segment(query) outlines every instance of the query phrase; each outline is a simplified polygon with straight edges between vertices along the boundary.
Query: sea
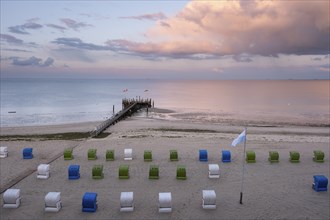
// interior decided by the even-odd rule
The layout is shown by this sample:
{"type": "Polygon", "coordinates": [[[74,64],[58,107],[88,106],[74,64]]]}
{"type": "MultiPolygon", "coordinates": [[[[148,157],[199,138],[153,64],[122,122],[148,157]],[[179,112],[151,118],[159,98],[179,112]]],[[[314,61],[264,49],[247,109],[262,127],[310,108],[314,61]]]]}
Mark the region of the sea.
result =
{"type": "Polygon", "coordinates": [[[147,117],[164,120],[185,121],[196,123],[211,123],[216,124],[274,126],[286,125],[315,126],[329,127],[330,123],[329,89],[330,87],[329,80],[160,80],[106,79],[43,79],[1,78],[1,106],[0,119],[1,127],[8,127],[64,124],[107,120],[122,109],[122,99],[126,98],[145,99],[152,99],[158,111],[139,112],[136,117],[147,117]]]}

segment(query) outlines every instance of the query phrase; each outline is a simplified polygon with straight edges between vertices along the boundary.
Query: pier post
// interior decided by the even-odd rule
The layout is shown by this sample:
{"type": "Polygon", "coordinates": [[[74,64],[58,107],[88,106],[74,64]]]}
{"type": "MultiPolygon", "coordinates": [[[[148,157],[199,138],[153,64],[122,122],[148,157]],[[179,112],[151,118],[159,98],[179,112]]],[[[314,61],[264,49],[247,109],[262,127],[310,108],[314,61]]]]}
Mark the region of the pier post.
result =
{"type": "Polygon", "coordinates": [[[115,105],[113,105],[113,116],[115,112],[115,105]]]}

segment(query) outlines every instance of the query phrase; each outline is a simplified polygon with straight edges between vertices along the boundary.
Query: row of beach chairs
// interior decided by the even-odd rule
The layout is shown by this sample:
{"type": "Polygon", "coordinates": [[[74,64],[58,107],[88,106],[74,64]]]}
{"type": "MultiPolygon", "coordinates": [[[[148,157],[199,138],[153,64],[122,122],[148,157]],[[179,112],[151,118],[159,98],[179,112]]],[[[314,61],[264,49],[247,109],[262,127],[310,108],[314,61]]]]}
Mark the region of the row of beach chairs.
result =
{"type": "MultiPolygon", "coordinates": [[[[250,150],[246,152],[246,163],[256,163],[256,155],[255,151],[250,150]]],[[[313,160],[316,162],[324,162],[324,156],[325,156],[324,152],[319,150],[313,151],[314,155],[313,160]]],[[[23,159],[33,159],[33,148],[23,148],[23,159]]],[[[279,153],[276,151],[269,151],[269,156],[268,160],[271,162],[279,162],[279,153]]],[[[226,163],[227,162],[231,162],[231,152],[228,150],[222,150],[222,162],[226,163]]],[[[297,151],[290,151],[290,162],[300,162],[300,153],[297,151]]],[[[199,152],[199,161],[208,162],[208,151],[202,148],[199,152]]],[[[97,160],[97,149],[88,149],[87,156],[88,160],[97,160]]],[[[73,149],[65,149],[63,155],[65,160],[70,160],[74,159],[73,153],[73,149]]],[[[133,149],[124,149],[124,160],[133,160],[133,149]]],[[[105,155],[106,161],[111,161],[115,160],[115,154],[114,150],[107,150],[105,155]]],[[[153,159],[151,150],[145,150],[143,155],[144,161],[152,161],[153,159]]],[[[179,159],[177,150],[170,150],[170,161],[178,161],[179,159]]],[[[7,147],[0,147],[0,158],[4,158],[8,156],[8,151],[7,147]]]]}
{"type": "MultiPolygon", "coordinates": [[[[3,208],[18,208],[21,203],[20,189],[7,189],[3,195],[3,208]]],[[[45,197],[45,203],[44,212],[57,212],[61,210],[62,205],[60,192],[48,192],[45,197]]],[[[87,192],[83,195],[82,202],[82,212],[96,212],[98,204],[97,201],[97,193],[93,192],[87,192]]],[[[120,212],[129,212],[134,211],[134,192],[121,192],[120,197],[120,212]]],[[[160,192],[159,195],[158,205],[158,209],[160,213],[165,212],[172,212],[172,196],[171,192],[160,192]]],[[[202,190],[202,209],[216,209],[216,194],[214,190],[202,190]]],[[[323,191],[327,191],[328,181],[327,177],[320,175],[313,175],[314,181],[312,185],[313,189],[318,192],[323,191]]]]}
{"type": "MultiPolygon", "coordinates": [[[[44,211],[47,212],[59,212],[62,206],[61,196],[61,192],[48,192],[44,198],[45,202],[44,211]]],[[[3,195],[3,208],[17,208],[21,205],[21,200],[20,189],[7,189],[3,195]]],[[[98,205],[97,198],[98,194],[94,192],[85,192],[82,198],[82,212],[96,212],[98,205]]],[[[159,192],[158,209],[159,213],[165,213],[172,212],[172,196],[171,192],[159,192]]],[[[134,192],[121,192],[120,197],[120,212],[130,212],[134,211],[134,192]]],[[[216,194],[214,190],[202,190],[202,209],[216,209],[216,194]]]]}
{"type": "MultiPolygon", "coordinates": [[[[18,208],[21,203],[20,189],[7,189],[3,195],[3,208],[18,208]]],[[[57,212],[61,210],[62,205],[60,192],[48,192],[45,197],[45,203],[44,212],[57,212]]],[[[98,204],[97,201],[97,193],[93,192],[87,192],[83,195],[82,202],[82,212],[96,212],[98,204]]],[[[121,192],[120,199],[120,212],[129,212],[134,211],[134,192],[121,192]]],[[[172,196],[171,192],[160,192],[159,195],[158,205],[158,209],[160,213],[165,212],[172,212],[172,196]]],[[[216,194],[214,190],[202,190],[202,209],[216,209],[216,194]]],[[[328,181],[327,177],[320,175],[314,175],[313,177],[314,181],[312,187],[316,192],[327,191],[328,181]]]]}

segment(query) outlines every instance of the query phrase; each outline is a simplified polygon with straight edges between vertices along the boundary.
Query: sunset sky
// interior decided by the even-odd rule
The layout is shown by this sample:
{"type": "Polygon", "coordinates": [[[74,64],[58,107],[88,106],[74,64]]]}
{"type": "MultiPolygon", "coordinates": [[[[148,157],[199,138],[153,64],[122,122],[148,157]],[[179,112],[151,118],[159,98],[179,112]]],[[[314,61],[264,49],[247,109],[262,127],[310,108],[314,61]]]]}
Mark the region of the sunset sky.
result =
{"type": "Polygon", "coordinates": [[[70,78],[108,78],[205,79],[329,79],[330,0],[296,1],[168,1],[29,1],[1,0],[1,77],[32,77],[47,78],[51,77],[70,78]]]}

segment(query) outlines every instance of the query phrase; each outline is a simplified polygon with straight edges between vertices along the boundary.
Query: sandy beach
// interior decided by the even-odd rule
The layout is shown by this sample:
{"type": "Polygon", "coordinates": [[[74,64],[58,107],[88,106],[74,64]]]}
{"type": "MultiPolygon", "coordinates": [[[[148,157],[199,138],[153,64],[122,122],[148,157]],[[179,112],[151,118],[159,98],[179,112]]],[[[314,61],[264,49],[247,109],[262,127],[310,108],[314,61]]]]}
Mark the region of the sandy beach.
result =
{"type": "MultiPolygon", "coordinates": [[[[2,191],[7,187],[21,189],[21,206],[17,209],[4,209],[1,202],[0,215],[1,219],[329,219],[330,192],[316,192],[312,189],[313,175],[321,175],[330,176],[329,159],[329,127],[284,126],[262,127],[263,126],[248,127],[247,150],[255,150],[257,163],[245,165],[243,205],[239,204],[243,158],[243,144],[231,148],[231,143],[244,128],[240,126],[205,124],[160,120],[144,117],[143,114],[124,120],[105,131],[112,134],[102,139],[27,141],[19,141],[1,140],[1,146],[8,146],[9,157],[0,160],[1,178],[0,186],[2,191]],[[51,191],[61,192],[63,208],[57,213],[44,213],[44,196],[51,191]],[[81,211],[82,196],[86,192],[96,192],[98,196],[98,210],[94,213],[85,213],[81,211]],[[120,213],[120,192],[134,191],[135,210],[130,213],[120,213]],[[158,213],[158,192],[172,192],[172,213],[158,213]],[[217,208],[213,210],[202,210],[202,192],[206,189],[215,190],[217,197],[217,208]],[[50,178],[45,180],[37,179],[35,170],[39,163],[50,163],[50,178]],[[68,180],[68,168],[69,164],[80,164],[80,180],[68,180]],[[220,179],[208,179],[208,164],[220,164],[220,179]],[[104,165],[104,179],[96,180],[92,178],[92,167],[97,164],[104,165]],[[126,180],[118,179],[118,167],[124,164],[130,165],[130,178],[126,180]],[[159,165],[160,175],[159,180],[148,180],[149,165],[159,165]],[[187,180],[176,180],[176,165],[185,165],[187,169],[187,180]],[[325,154],[325,163],[317,163],[312,160],[314,150],[322,150],[325,154]],[[23,147],[33,147],[34,158],[30,160],[22,160],[22,151],[23,147]],[[280,162],[271,164],[268,160],[268,153],[271,149],[278,151],[280,156],[280,162]],[[232,163],[221,163],[221,150],[231,150],[232,163]],[[294,164],[289,161],[289,154],[291,150],[300,151],[300,163],[294,164]],[[73,148],[74,160],[65,161],[62,155],[64,148],[73,148]],[[98,159],[93,161],[86,160],[88,148],[96,148],[98,159]],[[208,162],[199,162],[198,157],[199,148],[208,150],[208,162]],[[170,149],[177,149],[180,161],[170,163],[169,154],[170,149]],[[133,161],[124,161],[124,148],[133,148],[133,161]],[[143,162],[143,150],[152,150],[153,162],[143,162]],[[115,161],[105,161],[105,152],[109,149],[115,150],[115,161]],[[25,178],[13,185],[19,178],[25,174],[25,178]]],[[[97,123],[11,128],[1,128],[1,135],[19,135],[70,132],[87,132],[93,129],[97,123]]]]}

